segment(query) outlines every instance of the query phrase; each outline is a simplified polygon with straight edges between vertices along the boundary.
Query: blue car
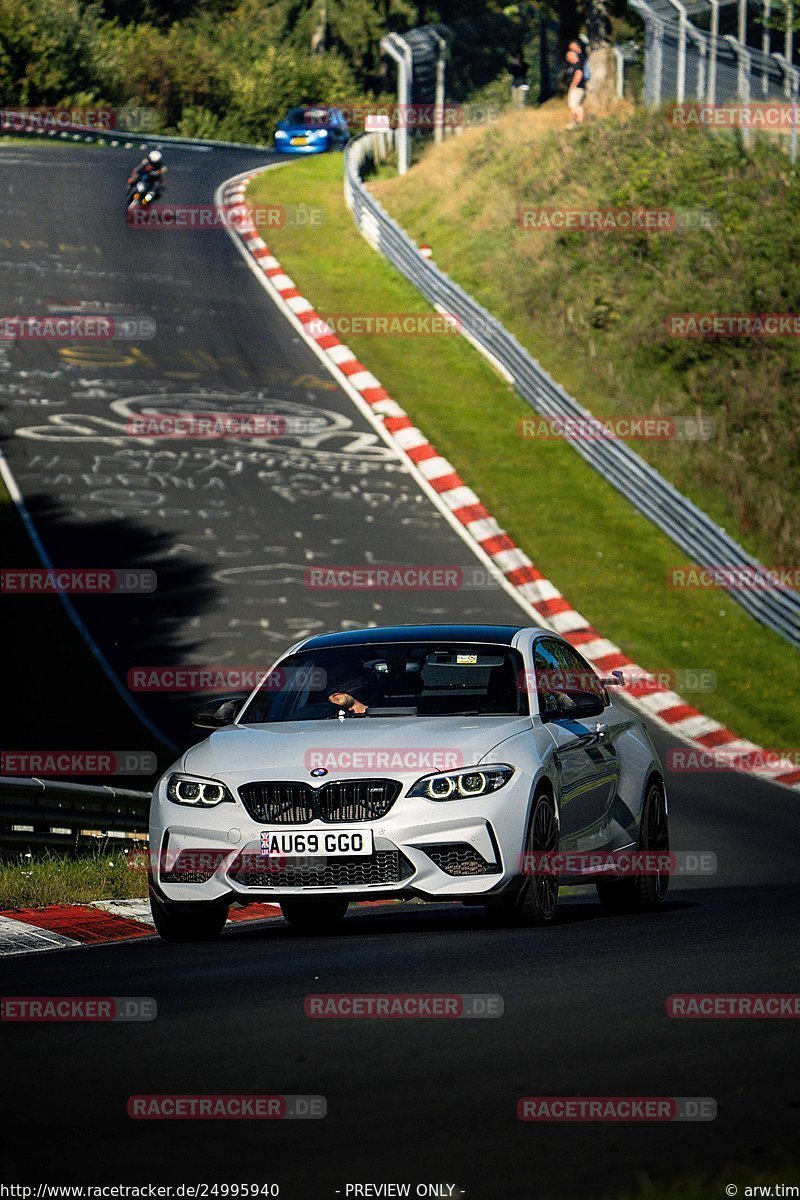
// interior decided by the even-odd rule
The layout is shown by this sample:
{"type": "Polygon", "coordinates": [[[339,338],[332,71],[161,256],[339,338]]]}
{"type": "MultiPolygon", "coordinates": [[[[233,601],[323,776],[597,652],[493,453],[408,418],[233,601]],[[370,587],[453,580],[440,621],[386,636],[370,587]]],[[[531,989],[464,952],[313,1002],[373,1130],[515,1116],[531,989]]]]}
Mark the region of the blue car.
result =
{"type": "Polygon", "coordinates": [[[314,154],[343,148],[349,138],[349,127],[341,110],[327,105],[317,105],[293,108],[277,125],[274,142],[275,150],[286,154],[314,154]]]}

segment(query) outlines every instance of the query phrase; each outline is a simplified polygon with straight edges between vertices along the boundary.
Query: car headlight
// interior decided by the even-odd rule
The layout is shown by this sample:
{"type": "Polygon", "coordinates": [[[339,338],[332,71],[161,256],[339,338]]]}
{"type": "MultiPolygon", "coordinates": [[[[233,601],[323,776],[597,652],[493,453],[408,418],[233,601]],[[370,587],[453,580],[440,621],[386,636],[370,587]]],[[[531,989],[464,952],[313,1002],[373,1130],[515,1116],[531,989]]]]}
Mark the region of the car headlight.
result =
{"type": "Polygon", "coordinates": [[[275,134],[275,139],[285,139],[289,136],[285,131],[281,130],[277,130],[275,134]]]}
{"type": "Polygon", "coordinates": [[[181,774],[173,774],[169,778],[167,786],[167,795],[170,800],[176,803],[198,807],[210,807],[215,806],[222,802],[233,802],[233,798],[227,787],[220,782],[181,774]]]}
{"type": "Polygon", "coordinates": [[[328,131],[323,129],[315,131],[312,135],[318,138],[328,138],[328,131]]]}
{"type": "Polygon", "coordinates": [[[514,768],[502,763],[476,768],[469,768],[426,776],[418,780],[410,789],[407,795],[423,797],[430,800],[443,801],[478,797],[498,790],[504,786],[514,773],[514,768]]]}

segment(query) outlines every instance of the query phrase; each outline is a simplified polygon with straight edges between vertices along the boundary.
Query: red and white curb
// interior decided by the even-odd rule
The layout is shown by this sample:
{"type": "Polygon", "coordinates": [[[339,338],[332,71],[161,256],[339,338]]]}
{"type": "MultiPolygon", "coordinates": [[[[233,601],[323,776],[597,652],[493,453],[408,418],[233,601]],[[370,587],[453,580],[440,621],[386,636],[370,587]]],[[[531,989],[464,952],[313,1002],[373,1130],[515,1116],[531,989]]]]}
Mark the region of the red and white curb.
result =
{"type": "MultiPolygon", "coordinates": [[[[106,900],[80,904],[53,905],[44,907],[7,910],[0,912],[0,957],[93,944],[127,941],[137,938],[156,936],[148,900],[106,900]]],[[[253,903],[242,907],[235,904],[228,910],[228,921],[238,924],[282,918],[280,905],[271,903],[253,903]]],[[[388,908],[397,904],[395,899],[356,901],[352,908],[388,908]]]]}
{"type": "MultiPolygon", "coordinates": [[[[92,944],[114,942],[153,936],[155,932],[148,900],[114,900],[77,904],[55,905],[39,908],[14,909],[0,912],[0,957],[92,944]]],[[[229,911],[229,921],[241,922],[276,918],[281,916],[279,905],[260,903],[241,908],[235,907],[229,911]]]]}
{"type": "Polygon", "coordinates": [[[287,275],[250,218],[244,195],[249,182],[273,165],[232,177],[217,190],[216,204],[225,204],[234,216],[235,227],[225,226],[263,287],[387,443],[399,451],[413,475],[443,515],[534,621],[561,634],[601,673],[623,668],[635,678],[623,690],[632,703],[650,718],[706,755],[733,756],[732,767],[789,787],[800,788],[799,766],[746,740],[698,710],[634,662],[579,614],[522,550],[517,547],[447,460],[440,456],[424,434],[354,353],[342,342],[287,275]]]}

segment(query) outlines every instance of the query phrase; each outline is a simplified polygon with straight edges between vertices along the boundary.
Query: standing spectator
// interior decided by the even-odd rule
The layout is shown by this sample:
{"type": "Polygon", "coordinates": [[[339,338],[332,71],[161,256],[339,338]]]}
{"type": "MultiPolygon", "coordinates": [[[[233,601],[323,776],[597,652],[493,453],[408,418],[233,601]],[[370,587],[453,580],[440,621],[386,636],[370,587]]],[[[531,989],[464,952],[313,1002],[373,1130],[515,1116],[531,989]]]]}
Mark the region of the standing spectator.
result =
{"type": "Polygon", "coordinates": [[[587,44],[579,39],[575,39],[569,43],[568,49],[578,53],[580,57],[580,68],[583,73],[583,84],[584,90],[592,77],[589,60],[589,54],[587,44]]]}
{"type": "Polygon", "coordinates": [[[568,88],[567,99],[570,121],[567,128],[574,128],[582,123],[584,118],[583,103],[585,92],[585,76],[583,68],[583,55],[578,51],[569,47],[566,54],[568,88]]]}

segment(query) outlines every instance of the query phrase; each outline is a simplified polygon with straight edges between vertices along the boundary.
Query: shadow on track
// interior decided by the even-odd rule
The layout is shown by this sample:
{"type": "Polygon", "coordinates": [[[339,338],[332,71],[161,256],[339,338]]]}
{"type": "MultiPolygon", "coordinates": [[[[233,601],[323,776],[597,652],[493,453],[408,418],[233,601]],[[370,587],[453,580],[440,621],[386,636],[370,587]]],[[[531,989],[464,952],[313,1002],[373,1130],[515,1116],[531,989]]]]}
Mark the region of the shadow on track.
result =
{"type": "MultiPolygon", "coordinates": [[[[197,644],[175,633],[210,606],[217,591],[205,567],[167,556],[174,539],[128,517],[76,522],[59,503],[39,493],[26,500],[26,507],[55,568],[150,570],[156,573],[156,588],[152,592],[71,596],[75,609],[92,634],[126,693],[143,709],[156,728],[183,747],[199,741],[202,734],[191,725],[191,715],[208,696],[185,691],[155,692],[138,690],[129,672],[138,667],[169,668],[190,663],[197,644]]],[[[87,669],[87,651],[79,633],[67,637],[68,616],[54,596],[21,596],[7,595],[9,618],[15,634],[8,647],[7,667],[14,681],[14,704],[9,706],[4,729],[4,746],[34,749],[43,743],[57,749],[120,748],[120,706],[106,702],[111,685],[103,682],[98,670],[87,669]]],[[[22,529],[15,527],[5,556],[6,566],[27,569],[42,565],[22,529]]],[[[139,749],[155,750],[164,766],[175,756],[169,748],[153,744],[153,738],[132,715],[126,730],[128,738],[139,729],[139,749]]],[[[148,781],[141,778],[130,786],[145,787],[148,781]]]]}

